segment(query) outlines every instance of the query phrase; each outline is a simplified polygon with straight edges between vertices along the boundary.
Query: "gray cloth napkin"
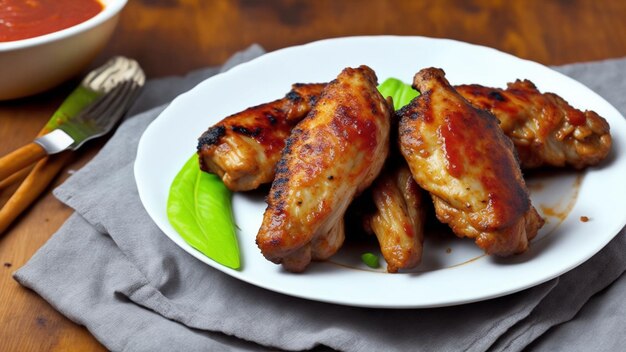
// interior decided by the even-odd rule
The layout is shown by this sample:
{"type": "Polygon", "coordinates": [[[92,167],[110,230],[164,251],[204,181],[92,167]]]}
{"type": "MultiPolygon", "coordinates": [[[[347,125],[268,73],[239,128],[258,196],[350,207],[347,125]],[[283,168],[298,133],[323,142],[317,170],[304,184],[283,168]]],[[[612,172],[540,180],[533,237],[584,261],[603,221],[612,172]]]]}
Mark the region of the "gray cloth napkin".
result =
{"type": "MultiPolygon", "coordinates": [[[[68,221],[14,276],[21,284],[34,290],[64,315],[84,326],[111,351],[229,351],[333,349],[344,351],[519,351],[529,346],[537,350],[584,350],[607,351],[619,350],[625,343],[626,310],[621,303],[626,299],[626,278],[622,274],[626,269],[626,236],[623,229],[602,251],[580,266],[556,279],[518,293],[487,301],[445,308],[396,310],[356,308],[310,301],[279,294],[236,280],[200,262],[179,248],[155,226],[139,201],[133,174],[133,164],[138,141],[143,131],[165,107],[159,106],[220,70],[208,69],[180,77],[149,81],[131,113],[146,111],[127,119],[95,158],[54,191],[55,195],[76,211],[68,221]]],[[[585,83],[612,103],[624,114],[626,110],[626,98],[621,93],[626,91],[626,59],[564,66],[555,68],[585,83]]],[[[221,70],[263,54],[261,47],[253,46],[230,60],[221,70]]]]}

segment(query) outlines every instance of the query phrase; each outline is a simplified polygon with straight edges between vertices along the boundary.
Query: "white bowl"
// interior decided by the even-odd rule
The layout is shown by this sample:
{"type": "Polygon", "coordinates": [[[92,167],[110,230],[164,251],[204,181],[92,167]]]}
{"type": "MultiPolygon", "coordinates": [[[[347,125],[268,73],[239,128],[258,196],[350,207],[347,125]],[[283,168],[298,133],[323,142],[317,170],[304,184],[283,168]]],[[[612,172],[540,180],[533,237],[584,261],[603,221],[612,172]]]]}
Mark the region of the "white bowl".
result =
{"type": "Polygon", "coordinates": [[[0,100],[6,100],[24,97],[48,90],[74,76],[84,69],[96,56],[106,44],[112,34],[117,23],[120,12],[128,0],[100,0],[104,7],[100,13],[84,22],[62,30],[32,38],[8,42],[0,42],[0,100]]]}

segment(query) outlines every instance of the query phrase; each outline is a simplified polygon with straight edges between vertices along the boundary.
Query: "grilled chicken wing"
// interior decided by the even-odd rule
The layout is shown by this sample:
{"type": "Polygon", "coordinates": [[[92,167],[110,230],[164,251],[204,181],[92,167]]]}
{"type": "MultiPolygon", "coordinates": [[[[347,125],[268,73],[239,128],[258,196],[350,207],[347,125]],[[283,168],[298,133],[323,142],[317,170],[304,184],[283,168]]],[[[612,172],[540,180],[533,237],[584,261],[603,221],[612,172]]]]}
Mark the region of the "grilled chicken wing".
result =
{"type": "Polygon", "coordinates": [[[335,253],[344,240],[343,223],[344,212],[355,195],[371,184],[379,172],[388,154],[391,108],[376,89],[377,79],[375,73],[367,66],[356,68],[346,68],[323,91],[319,100],[307,117],[295,127],[287,141],[283,154],[276,168],[276,175],[267,198],[268,205],[256,241],[263,255],[274,263],[282,263],[285,269],[295,272],[303,271],[311,260],[323,260],[335,253]]]}
{"type": "Polygon", "coordinates": [[[308,114],[326,84],[294,84],[291,91],[284,98],[250,108],[225,118],[202,134],[198,142],[198,151],[201,169],[208,172],[214,173],[221,177],[225,185],[232,191],[243,191],[255,189],[261,184],[271,182],[274,177],[274,170],[291,129],[308,114]]]}
{"type": "Polygon", "coordinates": [[[509,83],[507,89],[490,88],[474,84],[456,86],[456,90],[475,107],[491,111],[498,119],[503,130],[513,141],[516,147],[522,168],[527,169],[545,165],[552,166],[562,166],[569,165],[578,169],[597,164],[607,156],[611,147],[611,138],[607,121],[593,111],[582,112],[570,106],[564,99],[553,93],[541,93],[532,82],[518,80],[513,83],[509,83]]]}
{"type": "Polygon", "coordinates": [[[498,121],[490,112],[474,108],[450,86],[442,69],[428,68],[422,70],[415,75],[413,84],[422,94],[408,105],[400,110],[400,149],[407,162],[415,181],[432,195],[438,219],[449,225],[457,236],[474,238],[478,246],[488,253],[503,256],[523,252],[527,247],[529,239],[535,236],[543,221],[531,204],[529,197],[514,151],[513,145],[498,126],[498,121]]]}
{"type": "Polygon", "coordinates": [[[422,189],[416,184],[406,163],[402,162],[391,166],[390,171],[384,171],[376,180],[371,188],[373,199],[377,210],[369,219],[368,223],[378,240],[382,254],[387,264],[387,272],[394,273],[401,269],[415,268],[421,261],[424,236],[424,224],[425,212],[423,202],[422,189]]]}

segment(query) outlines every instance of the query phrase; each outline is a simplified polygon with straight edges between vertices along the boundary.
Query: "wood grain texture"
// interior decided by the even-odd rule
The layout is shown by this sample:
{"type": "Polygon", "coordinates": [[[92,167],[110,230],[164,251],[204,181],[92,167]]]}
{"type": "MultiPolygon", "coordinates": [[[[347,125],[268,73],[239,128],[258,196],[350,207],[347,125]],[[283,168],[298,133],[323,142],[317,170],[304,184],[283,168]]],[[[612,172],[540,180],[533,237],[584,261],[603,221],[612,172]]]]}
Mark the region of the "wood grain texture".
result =
{"type": "MultiPolygon", "coordinates": [[[[113,55],[121,54],[136,58],[144,68],[149,78],[185,73],[192,69],[221,64],[234,53],[254,43],[260,44],[268,51],[321,39],[344,36],[385,34],[394,35],[417,35],[455,39],[488,46],[528,59],[551,65],[626,56],[626,1],[568,0],[545,1],[541,0],[509,1],[502,0],[432,1],[321,0],[311,1],[281,0],[130,0],[122,14],[119,24],[110,43],[94,62],[92,68],[100,65],[113,55]]],[[[10,275],[32,256],[71,214],[71,210],[60,203],[47,192],[35,205],[25,212],[0,240],[0,351],[101,351],[105,349],[86,330],[62,316],[36,294],[19,286],[10,275]]],[[[32,140],[77,81],[73,81],[51,91],[35,97],[0,103],[0,156],[32,140]]],[[[55,181],[56,186],[67,177],[67,171],[78,168],[90,159],[103,143],[88,145],[77,160],[55,181]]],[[[4,202],[11,190],[0,190],[0,205],[4,202]]]]}

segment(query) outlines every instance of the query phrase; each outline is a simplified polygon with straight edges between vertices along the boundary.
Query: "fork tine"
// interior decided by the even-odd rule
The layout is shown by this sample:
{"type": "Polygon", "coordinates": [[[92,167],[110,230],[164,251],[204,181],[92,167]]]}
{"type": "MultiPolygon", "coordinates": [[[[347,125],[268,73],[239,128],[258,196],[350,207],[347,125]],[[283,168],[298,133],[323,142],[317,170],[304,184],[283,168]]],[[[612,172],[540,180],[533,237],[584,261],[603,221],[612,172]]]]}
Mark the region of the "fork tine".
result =
{"type": "MultiPolygon", "coordinates": [[[[90,139],[103,135],[109,132],[115,124],[119,122],[120,118],[127,110],[142,86],[133,80],[127,80],[114,88],[110,93],[111,97],[106,104],[99,104],[97,111],[93,111],[95,119],[93,120],[94,124],[89,131],[83,130],[90,137],[73,147],[77,148],[85,142],[90,139]]],[[[80,127],[86,127],[84,124],[80,127]]]]}
{"type": "Polygon", "coordinates": [[[98,98],[88,107],[77,115],[75,119],[68,121],[69,123],[76,122],[81,122],[90,117],[88,116],[99,116],[103,109],[106,109],[116,98],[119,94],[120,87],[118,86],[102,96],[98,98]]]}
{"type": "Polygon", "coordinates": [[[141,90],[141,86],[136,82],[134,81],[130,81],[129,93],[127,93],[123,102],[119,105],[119,109],[122,111],[118,113],[124,114],[128,111],[132,104],[132,102],[134,102],[141,90]]]}
{"type": "Polygon", "coordinates": [[[132,85],[127,85],[124,90],[124,94],[122,94],[116,103],[114,109],[108,112],[109,118],[105,120],[98,122],[102,122],[102,126],[103,133],[108,132],[113,126],[117,124],[127,109],[127,106],[130,101],[129,99],[132,93],[132,85]]]}
{"type": "MultiPolygon", "coordinates": [[[[115,107],[110,113],[113,116],[117,117],[125,112],[127,106],[130,98],[133,92],[132,88],[133,84],[130,82],[124,87],[124,94],[120,98],[115,107]]],[[[111,127],[109,125],[113,124],[119,119],[117,118],[111,119],[105,121],[107,128],[111,127]]]]}
{"type": "Polygon", "coordinates": [[[124,102],[129,92],[130,83],[127,81],[119,85],[114,88],[115,92],[112,94],[111,101],[109,104],[99,107],[100,111],[94,112],[96,117],[94,121],[97,125],[102,127],[107,126],[108,122],[114,118],[116,114],[117,107],[124,102]]]}
{"type": "Polygon", "coordinates": [[[93,111],[95,117],[97,115],[96,122],[100,126],[108,128],[109,121],[113,120],[113,117],[125,112],[128,108],[131,101],[133,101],[141,87],[132,79],[123,82],[117,86],[110,93],[111,96],[107,104],[99,104],[98,109],[93,111]]]}
{"type": "MultiPolygon", "coordinates": [[[[108,112],[115,110],[124,93],[123,85],[121,84],[116,87],[96,100],[93,104],[70,120],[63,124],[60,128],[71,134],[75,137],[82,136],[78,139],[90,139],[101,135],[107,132],[103,120],[114,117],[108,112]]],[[[77,148],[84,143],[77,143],[73,148],[77,148]]]]}
{"type": "Polygon", "coordinates": [[[123,101],[118,104],[116,109],[111,114],[118,115],[125,115],[130,108],[132,104],[140,93],[142,88],[141,85],[131,80],[128,91],[123,97],[123,101]]]}
{"type": "Polygon", "coordinates": [[[118,106],[118,110],[121,110],[116,112],[118,114],[124,114],[130,107],[132,103],[135,99],[141,87],[136,82],[131,80],[132,81],[128,81],[128,88],[126,94],[124,94],[123,99],[118,106]]]}
{"type": "Polygon", "coordinates": [[[93,113],[93,122],[96,127],[97,128],[101,129],[106,127],[109,121],[115,118],[114,112],[124,98],[128,91],[126,82],[117,86],[111,93],[112,93],[108,102],[98,107],[93,113]]]}

